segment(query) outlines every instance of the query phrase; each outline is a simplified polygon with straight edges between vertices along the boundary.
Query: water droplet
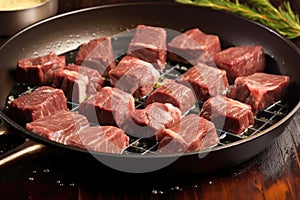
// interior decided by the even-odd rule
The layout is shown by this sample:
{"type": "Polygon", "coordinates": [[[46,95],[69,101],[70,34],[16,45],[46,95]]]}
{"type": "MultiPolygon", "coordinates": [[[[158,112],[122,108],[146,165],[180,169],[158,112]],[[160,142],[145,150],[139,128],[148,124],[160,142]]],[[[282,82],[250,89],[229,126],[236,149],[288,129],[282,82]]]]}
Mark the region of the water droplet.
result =
{"type": "Polygon", "coordinates": [[[60,184],[62,182],[59,180],[57,180],[56,183],[60,184]]]}
{"type": "Polygon", "coordinates": [[[197,185],[193,185],[194,188],[197,188],[199,186],[197,185]]]}
{"type": "Polygon", "coordinates": [[[159,191],[159,195],[160,193],[161,195],[165,193],[163,191],[159,191]]]}
{"type": "Polygon", "coordinates": [[[152,190],[152,194],[158,194],[158,191],[156,190],[152,190]]]}
{"type": "Polygon", "coordinates": [[[72,187],[74,187],[76,185],[73,183],[68,184],[72,187]]]}
{"type": "Polygon", "coordinates": [[[65,185],[62,183],[59,184],[61,187],[65,185]]]}
{"type": "Polygon", "coordinates": [[[38,52],[34,52],[33,54],[34,56],[38,56],[40,54],[38,52]]]}
{"type": "Polygon", "coordinates": [[[33,181],[35,179],[32,177],[27,178],[31,181],[33,181]]]}
{"type": "Polygon", "coordinates": [[[179,186],[175,186],[174,189],[176,190],[180,190],[180,187],[179,186]]]}
{"type": "Polygon", "coordinates": [[[35,170],[33,170],[32,173],[36,174],[38,172],[35,170]]]}
{"type": "Polygon", "coordinates": [[[209,181],[209,184],[212,184],[212,181],[209,181]]]}
{"type": "Polygon", "coordinates": [[[44,169],[43,172],[45,173],[49,173],[51,171],[48,169],[44,169]]]}
{"type": "Polygon", "coordinates": [[[96,33],[92,33],[92,36],[95,37],[96,37],[96,33]]]}
{"type": "Polygon", "coordinates": [[[71,34],[68,36],[71,38],[73,38],[73,35],[71,34]]]}
{"type": "Polygon", "coordinates": [[[80,38],[80,35],[76,35],[76,38],[80,38]]]}

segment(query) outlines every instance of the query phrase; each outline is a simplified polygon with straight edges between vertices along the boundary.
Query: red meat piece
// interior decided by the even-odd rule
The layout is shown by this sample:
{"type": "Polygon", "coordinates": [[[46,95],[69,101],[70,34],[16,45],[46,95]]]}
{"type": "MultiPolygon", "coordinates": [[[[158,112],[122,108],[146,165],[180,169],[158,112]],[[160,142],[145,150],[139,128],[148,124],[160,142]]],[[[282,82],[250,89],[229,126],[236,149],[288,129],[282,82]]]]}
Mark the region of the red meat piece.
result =
{"type": "Polygon", "coordinates": [[[211,34],[207,34],[203,32],[197,28],[187,30],[187,31],[173,38],[168,44],[168,55],[171,60],[193,65],[196,65],[200,63],[205,63],[213,61],[213,56],[217,53],[221,51],[221,47],[219,37],[216,35],[211,34]]]}
{"type": "Polygon", "coordinates": [[[243,76],[247,76],[252,74],[256,72],[261,72],[264,70],[265,66],[265,56],[263,48],[260,46],[237,46],[235,47],[231,47],[220,52],[215,55],[214,58],[215,63],[219,68],[224,69],[227,73],[228,79],[231,83],[232,82],[238,77],[243,76]]]}
{"type": "Polygon", "coordinates": [[[231,89],[228,95],[230,97],[237,100],[250,105],[252,108],[253,113],[257,113],[263,110],[268,106],[277,101],[282,99],[286,93],[290,80],[289,76],[261,73],[256,73],[246,77],[238,77],[235,81],[234,85],[231,89]]]}
{"type": "Polygon", "coordinates": [[[36,120],[55,113],[62,110],[68,110],[65,96],[62,90],[53,88],[48,86],[42,86],[29,93],[27,93],[15,99],[10,103],[8,107],[7,114],[13,119],[20,124],[24,125],[29,122],[36,120]]]}
{"type": "Polygon", "coordinates": [[[17,66],[16,76],[19,83],[25,83],[29,85],[45,85],[50,84],[52,83],[55,72],[61,70],[65,67],[66,64],[65,57],[56,55],[54,52],[50,52],[49,54],[37,57],[36,58],[22,59],[18,61],[17,66]]]}
{"type": "Polygon", "coordinates": [[[56,88],[61,88],[64,92],[68,100],[75,102],[80,102],[84,101],[87,96],[87,86],[89,82],[89,81],[88,77],[79,73],[75,71],[66,70],[56,71],[54,78],[54,82],[53,80],[52,86],[56,88]]]}
{"type": "Polygon", "coordinates": [[[158,149],[158,153],[168,153],[172,154],[177,153],[182,153],[186,152],[199,151],[218,144],[219,140],[215,127],[213,123],[195,114],[191,114],[182,118],[181,122],[172,128],[163,130],[161,133],[163,137],[159,144],[158,149]]]}
{"type": "Polygon", "coordinates": [[[87,67],[72,64],[67,66],[66,66],[64,70],[56,71],[52,85],[52,86],[56,88],[61,88],[64,92],[67,98],[68,99],[74,102],[81,102],[101,89],[104,84],[104,81],[98,71],[87,67]]]}
{"type": "Polygon", "coordinates": [[[130,114],[135,108],[135,104],[134,99],[132,95],[116,88],[105,87],[98,91],[95,95],[89,99],[82,102],[79,107],[79,113],[86,115],[90,122],[97,124],[104,125],[112,125],[121,127],[130,115],[130,114]]]}
{"type": "Polygon", "coordinates": [[[155,84],[156,84],[160,76],[159,71],[154,68],[152,64],[131,56],[125,56],[119,63],[116,68],[112,69],[109,73],[110,81],[111,85],[124,91],[133,94],[134,97],[140,98],[145,96],[151,93],[155,84]]]}
{"type": "Polygon", "coordinates": [[[116,127],[112,126],[93,126],[86,128],[81,131],[80,134],[76,134],[69,137],[67,141],[67,145],[75,146],[80,148],[89,150],[93,151],[109,153],[121,153],[123,149],[127,147],[129,144],[129,138],[124,132],[124,131],[116,127]]]}
{"type": "Polygon", "coordinates": [[[195,95],[192,90],[188,87],[184,85],[168,79],[165,79],[161,86],[159,87],[150,94],[147,99],[147,104],[153,103],[154,102],[169,103],[179,108],[183,114],[185,113],[194,106],[196,102],[196,98],[195,95]]]}
{"type": "Polygon", "coordinates": [[[161,70],[165,67],[167,50],[166,43],[166,39],[167,35],[165,30],[164,28],[149,26],[142,25],[138,25],[136,28],[134,36],[129,45],[127,53],[128,55],[139,58],[139,59],[144,60],[153,64],[156,69],[161,70]]]}
{"type": "Polygon", "coordinates": [[[121,128],[127,132],[127,133],[136,137],[150,137],[155,136],[157,140],[161,139],[160,133],[163,129],[172,127],[173,126],[180,122],[181,118],[181,111],[176,107],[171,104],[167,103],[165,104],[156,102],[146,106],[146,108],[142,109],[137,109],[131,113],[131,118],[128,118],[128,121],[123,125],[125,126],[121,128]]]}
{"type": "Polygon", "coordinates": [[[61,111],[51,115],[49,115],[34,121],[26,124],[26,128],[34,133],[53,141],[55,141],[63,144],[67,144],[68,138],[74,135],[78,134],[84,129],[88,127],[89,127],[89,123],[85,116],[82,115],[75,112],[67,111],[61,111]]]}
{"type": "Polygon", "coordinates": [[[84,43],[79,46],[79,50],[76,57],[76,64],[80,65],[87,66],[96,70],[103,76],[107,76],[110,69],[112,69],[116,66],[115,57],[112,45],[111,38],[107,36],[103,37],[90,40],[88,43],[84,43]]]}
{"type": "Polygon", "coordinates": [[[229,85],[225,71],[217,68],[215,67],[208,66],[204,64],[200,64],[191,68],[178,79],[177,82],[178,82],[192,88],[194,91],[199,101],[204,101],[213,96],[219,95],[226,91],[229,85]]]}
{"type": "Polygon", "coordinates": [[[200,116],[214,123],[216,127],[233,133],[238,134],[246,130],[249,126],[254,124],[254,117],[250,106],[246,104],[240,102],[223,96],[217,96],[209,99],[205,101],[200,112],[200,116]]]}

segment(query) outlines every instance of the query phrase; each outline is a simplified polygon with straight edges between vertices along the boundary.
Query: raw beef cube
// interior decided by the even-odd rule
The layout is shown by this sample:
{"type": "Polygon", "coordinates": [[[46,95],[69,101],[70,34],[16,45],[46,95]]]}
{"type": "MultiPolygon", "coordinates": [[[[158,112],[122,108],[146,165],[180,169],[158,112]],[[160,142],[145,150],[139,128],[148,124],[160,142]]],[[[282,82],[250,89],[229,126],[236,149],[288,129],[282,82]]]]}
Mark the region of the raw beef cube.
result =
{"type": "Polygon", "coordinates": [[[81,148],[93,151],[109,153],[121,153],[123,149],[127,147],[129,144],[129,138],[124,132],[124,131],[116,127],[112,126],[92,126],[82,130],[80,133],[72,136],[67,140],[67,145],[75,146],[81,148]]]}
{"type": "Polygon", "coordinates": [[[169,103],[176,107],[178,107],[181,111],[183,115],[185,113],[194,106],[196,102],[196,98],[194,92],[188,87],[184,85],[168,79],[165,79],[161,86],[159,87],[150,94],[147,99],[147,104],[153,103],[154,102],[169,103]]]}
{"type": "Polygon", "coordinates": [[[26,124],[26,128],[36,134],[46,138],[50,140],[58,142],[63,144],[67,144],[68,138],[74,135],[78,134],[84,129],[88,127],[89,127],[89,123],[85,116],[82,115],[74,112],[68,111],[61,111],[51,115],[49,115],[34,121],[26,124]]]}
{"type": "Polygon", "coordinates": [[[240,102],[223,96],[217,96],[211,98],[204,102],[203,106],[200,112],[200,116],[205,118],[210,121],[214,123],[216,127],[233,133],[238,134],[246,130],[249,126],[254,124],[254,117],[250,106],[246,104],[240,102]]]}
{"type": "Polygon", "coordinates": [[[58,70],[62,70],[65,66],[66,64],[65,57],[56,55],[54,52],[50,52],[49,54],[37,57],[36,58],[22,59],[18,61],[16,74],[17,80],[20,83],[25,83],[27,84],[36,86],[37,85],[44,85],[51,84],[53,80],[54,73],[58,70]]]}
{"type": "Polygon", "coordinates": [[[204,101],[213,96],[219,95],[223,93],[228,87],[229,86],[226,74],[227,73],[223,70],[219,69],[215,67],[208,66],[204,64],[198,64],[198,65],[191,68],[178,79],[177,82],[185,85],[192,88],[194,91],[199,101],[204,101]]]}
{"type": "Polygon", "coordinates": [[[200,63],[208,63],[213,61],[213,56],[217,53],[221,51],[221,47],[219,37],[216,35],[211,34],[207,34],[201,31],[197,28],[193,28],[173,38],[168,44],[168,57],[172,60],[187,64],[196,65],[200,63]]]}
{"type": "Polygon", "coordinates": [[[89,81],[88,80],[87,90],[87,94],[90,95],[94,94],[101,89],[104,85],[104,80],[97,70],[88,67],[76,65],[74,64],[70,64],[65,67],[66,70],[76,71],[77,72],[88,77],[89,81]]]}
{"type": "Polygon", "coordinates": [[[36,120],[55,113],[62,110],[68,110],[65,96],[62,90],[53,88],[48,86],[42,86],[29,93],[27,93],[13,100],[9,105],[7,110],[7,114],[13,119],[20,124],[24,125],[29,122],[36,120]]]}
{"type": "Polygon", "coordinates": [[[91,98],[82,102],[79,107],[79,113],[86,115],[90,122],[97,124],[104,125],[112,125],[121,127],[130,115],[131,111],[132,113],[135,108],[134,97],[130,94],[116,88],[104,87],[99,91],[91,98]]]}
{"type": "Polygon", "coordinates": [[[167,50],[166,43],[166,39],[167,35],[165,29],[159,27],[155,27],[142,25],[138,25],[136,28],[134,36],[129,45],[127,54],[131,56],[136,57],[142,60],[149,62],[154,65],[154,67],[158,69],[158,70],[162,70],[164,68],[166,61],[166,53],[167,55],[166,48],[167,50]]]}
{"type": "Polygon", "coordinates": [[[265,66],[265,56],[263,48],[260,46],[237,46],[235,47],[231,47],[222,51],[214,56],[214,60],[216,65],[220,68],[225,70],[227,72],[228,80],[232,83],[237,77],[242,76],[247,76],[252,74],[256,72],[261,72],[264,70],[265,66]]]}
{"type": "Polygon", "coordinates": [[[163,129],[172,127],[173,126],[180,122],[181,118],[181,112],[178,108],[173,106],[173,105],[168,103],[164,104],[162,103],[156,102],[148,105],[143,109],[137,109],[131,113],[131,118],[128,118],[128,121],[123,125],[125,126],[121,128],[127,132],[127,133],[136,137],[150,137],[155,136],[159,141],[160,137],[160,133],[163,129]]]}
{"type": "Polygon", "coordinates": [[[219,140],[214,124],[207,120],[199,116],[194,114],[189,115],[182,118],[181,122],[174,126],[169,129],[162,130],[163,139],[159,143],[158,152],[163,153],[172,153],[170,154],[179,153],[190,152],[195,151],[199,151],[212,146],[218,144],[219,140]]]}
{"type": "Polygon", "coordinates": [[[159,71],[154,68],[152,64],[131,56],[125,56],[119,63],[116,68],[112,69],[109,73],[110,81],[111,85],[124,91],[133,94],[134,97],[140,98],[145,96],[152,92],[154,86],[157,82],[160,76],[159,71]]]}
{"type": "Polygon", "coordinates": [[[253,113],[257,113],[273,103],[277,101],[282,99],[286,93],[290,80],[289,76],[261,73],[256,73],[246,77],[238,77],[235,81],[234,86],[230,90],[228,95],[229,97],[250,105],[252,108],[253,113]]]}
{"type": "Polygon", "coordinates": [[[57,71],[54,76],[54,80],[51,87],[60,88],[64,91],[64,93],[68,100],[75,102],[80,102],[84,101],[87,97],[87,86],[89,83],[89,78],[86,76],[75,71],[67,70],[60,70],[62,71],[57,71]]]}
{"type": "Polygon", "coordinates": [[[115,57],[112,45],[111,38],[107,36],[105,37],[97,38],[89,41],[88,43],[84,43],[79,46],[79,50],[76,57],[76,64],[86,66],[92,68],[96,70],[103,76],[107,76],[110,69],[114,68],[116,66],[115,57]]]}

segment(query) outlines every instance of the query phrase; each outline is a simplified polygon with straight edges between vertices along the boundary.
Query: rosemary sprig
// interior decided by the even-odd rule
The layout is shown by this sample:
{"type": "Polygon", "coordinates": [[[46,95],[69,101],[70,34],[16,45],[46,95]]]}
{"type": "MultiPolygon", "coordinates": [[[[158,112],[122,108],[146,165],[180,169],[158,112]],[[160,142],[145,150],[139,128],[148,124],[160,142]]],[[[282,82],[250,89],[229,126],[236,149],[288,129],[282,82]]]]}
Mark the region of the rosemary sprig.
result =
{"type": "Polygon", "coordinates": [[[220,10],[224,10],[230,12],[235,13],[259,22],[272,29],[289,39],[293,39],[300,36],[300,29],[299,16],[294,13],[289,2],[285,2],[277,8],[272,5],[269,0],[248,0],[249,3],[245,4],[239,2],[239,0],[235,0],[235,2],[228,0],[175,0],[176,2],[185,4],[189,4],[204,7],[209,7],[213,9],[220,10]]]}

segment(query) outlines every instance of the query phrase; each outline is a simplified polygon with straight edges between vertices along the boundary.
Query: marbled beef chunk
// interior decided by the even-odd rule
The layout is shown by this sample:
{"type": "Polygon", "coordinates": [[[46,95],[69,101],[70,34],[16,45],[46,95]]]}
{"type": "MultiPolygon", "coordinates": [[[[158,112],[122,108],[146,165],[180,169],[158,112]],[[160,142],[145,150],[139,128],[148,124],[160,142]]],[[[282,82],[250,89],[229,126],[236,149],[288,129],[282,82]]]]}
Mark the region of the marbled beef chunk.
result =
{"type": "Polygon", "coordinates": [[[128,146],[129,144],[129,138],[124,132],[124,131],[116,127],[112,126],[92,126],[87,128],[86,128],[81,131],[80,134],[76,134],[69,137],[67,141],[67,145],[74,146],[92,151],[102,152],[109,153],[114,153],[118,154],[122,152],[122,150],[128,146]]]}
{"type": "Polygon", "coordinates": [[[215,127],[213,123],[199,116],[194,114],[189,115],[182,118],[181,122],[174,126],[169,129],[162,130],[163,139],[159,143],[158,152],[163,153],[172,153],[170,154],[179,153],[190,152],[195,151],[199,151],[212,146],[218,144],[219,140],[215,127]]]}
{"type": "Polygon", "coordinates": [[[240,102],[223,96],[217,96],[211,98],[204,102],[203,106],[200,112],[200,116],[214,123],[216,127],[233,133],[238,134],[246,130],[249,126],[254,124],[254,117],[250,106],[246,104],[240,102]]]}
{"type": "Polygon", "coordinates": [[[64,70],[57,71],[54,76],[54,80],[53,81],[52,86],[56,88],[61,88],[64,92],[66,96],[70,101],[77,102],[81,102],[101,89],[104,84],[104,81],[98,71],[87,67],[71,64],[66,66],[64,70]]]}
{"type": "Polygon", "coordinates": [[[216,35],[211,34],[207,34],[203,32],[197,28],[187,30],[187,31],[173,38],[168,44],[168,57],[172,60],[187,64],[196,65],[200,63],[209,63],[213,61],[213,56],[217,53],[221,51],[221,47],[219,37],[216,35]]]}
{"type": "Polygon", "coordinates": [[[34,86],[39,85],[47,85],[52,83],[54,74],[57,70],[62,70],[65,66],[66,64],[65,57],[56,55],[54,52],[50,52],[49,54],[41,56],[34,58],[22,59],[18,61],[17,66],[16,76],[17,78],[17,82],[22,83],[23,83],[34,86]]]}
{"type": "Polygon", "coordinates": [[[166,39],[167,35],[165,29],[160,27],[147,26],[143,25],[138,25],[136,28],[134,36],[129,45],[127,54],[131,56],[136,57],[142,60],[149,62],[154,65],[156,69],[161,70],[165,67],[167,50],[166,43],[166,39]]]}
{"type": "Polygon", "coordinates": [[[140,98],[145,96],[152,92],[154,86],[157,82],[160,76],[159,71],[154,68],[152,64],[131,56],[125,56],[119,63],[116,68],[109,71],[110,82],[112,86],[120,89],[126,92],[133,94],[134,97],[140,98]]]}
{"type": "Polygon", "coordinates": [[[252,110],[255,114],[264,109],[268,106],[277,101],[282,99],[286,93],[290,80],[289,76],[261,73],[256,73],[246,77],[238,77],[235,81],[234,86],[230,90],[228,96],[232,98],[242,102],[248,104],[252,107],[252,110]]]}
{"type": "Polygon", "coordinates": [[[264,70],[265,66],[265,56],[263,48],[260,46],[237,46],[235,47],[231,47],[224,50],[216,54],[214,57],[215,64],[220,68],[225,70],[227,73],[228,79],[231,83],[232,82],[238,77],[243,76],[247,76],[252,74],[256,72],[261,72],[264,70]]]}
{"type": "Polygon", "coordinates": [[[67,111],[59,111],[52,115],[49,115],[34,121],[26,124],[26,128],[34,133],[53,141],[55,141],[63,144],[67,144],[68,138],[74,135],[78,134],[84,129],[88,127],[89,127],[89,123],[85,116],[82,115],[75,112],[67,111]]]}
{"type": "Polygon", "coordinates": [[[167,103],[165,104],[156,102],[148,105],[143,109],[137,109],[130,114],[131,118],[129,118],[122,128],[124,130],[129,134],[136,137],[150,137],[154,136],[157,140],[161,139],[160,133],[163,129],[172,127],[173,126],[180,122],[181,118],[181,111],[176,107],[171,104],[167,103]]]}
{"type": "Polygon", "coordinates": [[[88,80],[87,90],[87,94],[90,95],[94,94],[101,89],[104,85],[104,80],[98,71],[94,69],[88,67],[72,64],[65,66],[66,71],[67,70],[75,71],[77,72],[88,77],[89,81],[88,80]]]}
{"type": "Polygon", "coordinates": [[[186,112],[194,106],[196,102],[196,98],[194,93],[193,90],[188,87],[184,85],[168,79],[165,79],[163,83],[147,97],[147,104],[154,103],[152,102],[170,103],[181,110],[182,114],[186,113],[186,112]]]}
{"type": "Polygon", "coordinates": [[[66,101],[66,97],[61,89],[55,89],[51,87],[47,86],[42,86],[29,93],[27,93],[15,99],[8,105],[7,114],[18,123],[24,125],[29,122],[36,120],[55,113],[62,110],[68,110],[66,101]]]}
{"type": "Polygon", "coordinates": [[[64,92],[68,100],[75,102],[80,102],[84,101],[87,96],[87,86],[89,82],[89,81],[88,77],[75,71],[67,70],[61,70],[56,72],[54,76],[54,80],[52,84],[52,87],[59,88],[61,88],[64,92]]]}
{"type": "Polygon", "coordinates": [[[122,126],[131,112],[135,109],[134,99],[132,95],[121,90],[116,88],[104,87],[89,99],[82,102],[79,107],[79,113],[86,115],[90,122],[97,124],[104,125],[111,125],[118,126],[122,127],[122,126]]]}
{"type": "Polygon", "coordinates": [[[194,91],[199,101],[204,101],[213,96],[219,95],[226,91],[229,85],[225,71],[217,68],[215,67],[208,66],[205,64],[198,64],[198,65],[191,68],[178,79],[177,82],[185,85],[192,88],[194,91]]]}
{"type": "Polygon", "coordinates": [[[103,76],[107,76],[110,69],[114,68],[116,66],[115,57],[110,37],[106,36],[107,37],[103,37],[90,40],[88,43],[84,43],[79,46],[79,50],[76,57],[76,64],[86,66],[95,69],[103,76]]]}

